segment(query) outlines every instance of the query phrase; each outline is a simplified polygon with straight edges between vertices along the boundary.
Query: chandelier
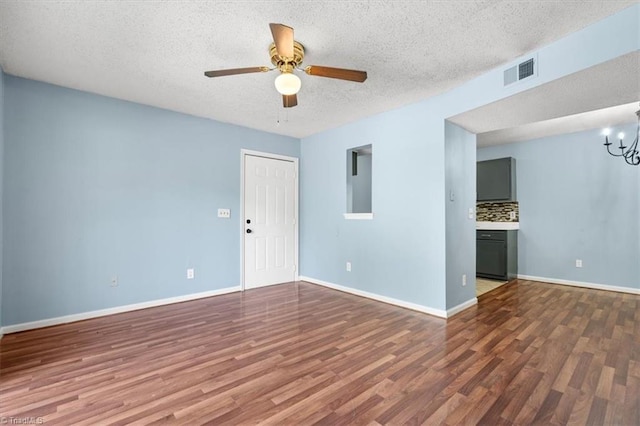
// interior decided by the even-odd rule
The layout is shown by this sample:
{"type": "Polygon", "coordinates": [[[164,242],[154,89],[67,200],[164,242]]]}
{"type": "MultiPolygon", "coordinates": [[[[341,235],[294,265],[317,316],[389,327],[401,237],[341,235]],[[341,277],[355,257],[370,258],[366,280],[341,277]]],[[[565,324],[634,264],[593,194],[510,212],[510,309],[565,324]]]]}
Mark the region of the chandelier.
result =
{"type": "Polygon", "coordinates": [[[639,138],[640,132],[640,109],[635,113],[638,117],[638,126],[635,133],[635,140],[628,147],[624,145],[623,139],[624,140],[625,135],[622,131],[617,135],[619,139],[619,147],[620,153],[611,152],[610,147],[613,144],[609,141],[609,137],[611,130],[607,128],[603,130],[603,134],[605,137],[605,142],[604,144],[609,154],[615,157],[623,157],[627,164],[636,166],[640,164],[639,138]]]}

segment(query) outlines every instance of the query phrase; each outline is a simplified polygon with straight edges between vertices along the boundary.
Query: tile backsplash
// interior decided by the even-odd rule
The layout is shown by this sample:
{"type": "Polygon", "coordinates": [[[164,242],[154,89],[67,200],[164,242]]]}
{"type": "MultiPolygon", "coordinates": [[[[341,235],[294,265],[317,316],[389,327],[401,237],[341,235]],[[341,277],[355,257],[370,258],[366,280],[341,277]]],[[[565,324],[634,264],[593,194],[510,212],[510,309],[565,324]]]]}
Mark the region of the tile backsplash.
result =
{"type": "Polygon", "coordinates": [[[485,202],[476,204],[476,221],[501,222],[519,222],[519,207],[518,202],[504,202],[496,203],[485,202]],[[515,211],[515,219],[510,219],[510,213],[515,211]]]}

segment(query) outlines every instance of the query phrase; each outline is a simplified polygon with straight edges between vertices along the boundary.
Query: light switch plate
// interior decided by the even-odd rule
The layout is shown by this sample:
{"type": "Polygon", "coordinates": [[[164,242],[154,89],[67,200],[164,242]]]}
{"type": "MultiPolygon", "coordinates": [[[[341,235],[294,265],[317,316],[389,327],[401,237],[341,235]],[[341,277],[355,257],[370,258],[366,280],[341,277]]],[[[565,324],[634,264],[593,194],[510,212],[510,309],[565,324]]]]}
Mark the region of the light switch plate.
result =
{"type": "Polygon", "coordinates": [[[218,218],[230,218],[230,209],[219,208],[218,211],[218,218]]]}

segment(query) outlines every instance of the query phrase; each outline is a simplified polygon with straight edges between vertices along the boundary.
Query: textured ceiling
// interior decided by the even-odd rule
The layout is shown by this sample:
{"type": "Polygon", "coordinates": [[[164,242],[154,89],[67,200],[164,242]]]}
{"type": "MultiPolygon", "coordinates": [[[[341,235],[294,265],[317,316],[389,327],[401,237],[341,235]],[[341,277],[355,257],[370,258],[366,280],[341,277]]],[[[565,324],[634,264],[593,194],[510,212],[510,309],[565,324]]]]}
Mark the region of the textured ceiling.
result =
{"type": "Polygon", "coordinates": [[[615,135],[615,130],[618,125],[637,122],[636,112],[640,109],[638,101],[626,104],[547,120],[527,124],[512,128],[496,130],[477,135],[477,146],[482,147],[494,145],[505,144],[563,134],[589,130],[596,128],[600,129],[609,128],[613,129],[615,135]]]}
{"type": "Polygon", "coordinates": [[[635,121],[636,117],[634,113],[639,107],[640,97],[640,52],[636,51],[607,62],[597,65],[517,94],[449,118],[453,122],[478,135],[477,142],[479,147],[506,143],[602,127],[612,126],[635,121]]]}
{"type": "Polygon", "coordinates": [[[0,65],[10,74],[294,137],[302,137],[437,94],[610,15],[637,1],[196,1],[45,1],[3,0],[0,4],[0,65]],[[211,69],[270,65],[267,49],[271,41],[268,22],[284,23],[295,28],[296,39],[306,47],[305,63],[366,70],[370,78],[363,84],[302,75],[302,88],[298,96],[299,106],[285,110],[273,85],[275,72],[207,79],[202,72],[211,69]]]}

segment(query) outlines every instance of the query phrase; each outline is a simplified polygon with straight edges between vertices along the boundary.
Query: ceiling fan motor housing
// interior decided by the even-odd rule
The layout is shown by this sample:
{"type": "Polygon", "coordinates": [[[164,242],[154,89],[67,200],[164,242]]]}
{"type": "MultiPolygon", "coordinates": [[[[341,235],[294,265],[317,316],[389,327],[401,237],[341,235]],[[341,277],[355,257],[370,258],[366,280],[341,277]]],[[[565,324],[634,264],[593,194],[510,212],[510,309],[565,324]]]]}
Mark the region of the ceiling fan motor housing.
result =
{"type": "Polygon", "coordinates": [[[304,57],[304,49],[303,45],[296,41],[294,41],[294,52],[293,57],[283,57],[278,54],[275,43],[271,43],[269,49],[269,53],[271,58],[271,62],[282,72],[292,72],[294,68],[298,67],[302,64],[304,57]]]}

